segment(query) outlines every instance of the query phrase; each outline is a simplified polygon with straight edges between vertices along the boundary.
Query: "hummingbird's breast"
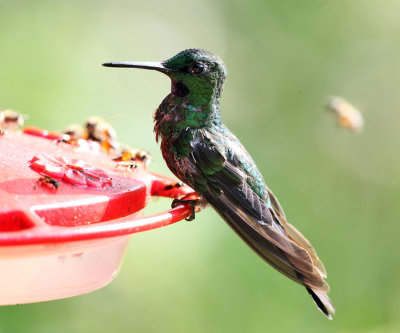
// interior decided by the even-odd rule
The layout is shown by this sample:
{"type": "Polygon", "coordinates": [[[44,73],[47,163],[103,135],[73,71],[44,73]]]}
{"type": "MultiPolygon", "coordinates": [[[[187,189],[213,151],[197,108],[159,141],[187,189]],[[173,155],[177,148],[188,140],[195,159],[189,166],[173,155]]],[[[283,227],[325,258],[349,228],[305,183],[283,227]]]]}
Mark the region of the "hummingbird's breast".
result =
{"type": "Polygon", "coordinates": [[[161,149],[162,155],[168,167],[174,175],[187,184],[191,185],[187,178],[187,175],[191,167],[188,161],[187,157],[178,157],[174,150],[172,146],[172,142],[169,140],[162,139],[161,144],[161,149]]]}
{"type": "Polygon", "coordinates": [[[155,124],[154,129],[155,134],[156,132],[156,137],[157,143],[160,138],[164,139],[168,139],[168,137],[172,136],[178,124],[184,120],[181,113],[178,110],[178,106],[173,103],[173,98],[170,93],[162,102],[155,112],[154,117],[155,124]]]}
{"type": "Polygon", "coordinates": [[[186,110],[187,106],[184,98],[178,99],[170,93],[162,102],[154,114],[154,119],[155,123],[154,130],[157,142],[161,139],[161,149],[163,157],[172,173],[181,180],[189,185],[191,185],[187,178],[191,168],[187,158],[190,152],[190,142],[193,137],[192,129],[187,124],[188,119],[186,110]]]}

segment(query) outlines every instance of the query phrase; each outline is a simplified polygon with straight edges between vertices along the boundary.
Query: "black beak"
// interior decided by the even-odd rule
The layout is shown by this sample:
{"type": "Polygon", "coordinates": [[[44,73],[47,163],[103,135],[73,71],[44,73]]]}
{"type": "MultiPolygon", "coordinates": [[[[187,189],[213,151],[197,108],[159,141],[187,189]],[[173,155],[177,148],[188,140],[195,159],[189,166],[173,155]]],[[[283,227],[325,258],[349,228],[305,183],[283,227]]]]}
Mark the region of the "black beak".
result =
{"type": "Polygon", "coordinates": [[[164,73],[173,72],[177,70],[165,67],[162,63],[158,62],[108,62],[110,63],[105,63],[101,65],[103,66],[108,67],[112,67],[133,68],[139,68],[144,69],[155,70],[164,73]]]}

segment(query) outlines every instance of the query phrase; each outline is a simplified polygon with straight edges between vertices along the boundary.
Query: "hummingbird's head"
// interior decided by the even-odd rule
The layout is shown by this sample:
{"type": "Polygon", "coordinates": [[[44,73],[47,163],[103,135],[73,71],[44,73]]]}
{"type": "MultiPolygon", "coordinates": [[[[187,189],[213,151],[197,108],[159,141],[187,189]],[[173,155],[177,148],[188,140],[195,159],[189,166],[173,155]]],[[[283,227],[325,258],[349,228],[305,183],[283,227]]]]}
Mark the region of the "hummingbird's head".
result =
{"type": "Polygon", "coordinates": [[[170,77],[172,82],[171,89],[172,94],[178,97],[186,97],[194,103],[207,103],[219,99],[227,74],[226,68],[223,62],[219,57],[208,51],[199,49],[189,49],[181,52],[169,59],[163,62],[136,62],[106,63],[102,66],[113,67],[120,67],[139,68],[155,70],[163,73],[170,77]]]}
{"type": "Polygon", "coordinates": [[[227,75],[226,67],[223,62],[219,57],[208,51],[199,49],[189,49],[181,52],[162,63],[166,68],[173,69],[166,74],[172,79],[172,93],[180,97],[192,93],[200,97],[202,95],[211,97],[216,95],[219,97],[221,91],[227,75]]]}

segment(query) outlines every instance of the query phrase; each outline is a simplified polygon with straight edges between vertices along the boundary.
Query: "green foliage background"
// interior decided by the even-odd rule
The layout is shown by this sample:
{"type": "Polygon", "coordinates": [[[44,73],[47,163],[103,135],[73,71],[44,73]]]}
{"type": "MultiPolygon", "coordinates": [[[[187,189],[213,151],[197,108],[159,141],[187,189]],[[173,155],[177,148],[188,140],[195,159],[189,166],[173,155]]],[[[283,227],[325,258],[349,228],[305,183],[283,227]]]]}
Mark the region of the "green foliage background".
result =
{"type": "MultiPolygon", "coordinates": [[[[305,290],[277,273],[251,252],[211,209],[201,212],[194,223],[183,223],[133,236],[119,276],[108,286],[96,292],[64,300],[0,308],[0,332],[277,332],[396,332],[400,331],[399,234],[400,161],[399,146],[400,22],[398,1],[328,0],[287,1],[261,0],[115,1],[0,0],[0,107],[15,109],[30,116],[26,123],[56,130],[94,114],[106,117],[123,114],[112,121],[121,141],[152,151],[153,157],[152,170],[169,174],[152,134],[152,112],[169,91],[169,79],[156,72],[102,68],[100,64],[107,61],[138,60],[163,60],[186,48],[204,48],[219,54],[227,64],[229,75],[222,101],[223,119],[253,155],[267,182],[281,201],[289,220],[311,240],[326,265],[337,314],[330,323],[315,308],[305,290]],[[358,135],[339,128],[324,107],[329,95],[343,96],[358,106],[365,116],[365,131],[358,135]]],[[[169,200],[160,200],[151,204],[147,214],[169,208],[169,200]]]]}

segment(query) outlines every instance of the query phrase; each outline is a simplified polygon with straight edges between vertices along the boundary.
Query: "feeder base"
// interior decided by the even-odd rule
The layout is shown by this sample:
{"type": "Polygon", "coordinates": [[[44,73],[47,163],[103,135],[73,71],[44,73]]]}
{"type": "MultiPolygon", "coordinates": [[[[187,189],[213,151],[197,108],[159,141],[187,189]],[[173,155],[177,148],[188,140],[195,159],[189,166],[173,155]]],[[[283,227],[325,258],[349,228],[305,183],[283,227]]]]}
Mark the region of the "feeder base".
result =
{"type": "Polygon", "coordinates": [[[85,241],[43,245],[0,247],[0,273],[0,305],[8,305],[51,300],[64,298],[78,295],[96,290],[108,284],[118,273],[130,236],[126,235],[118,237],[85,241]]]}

